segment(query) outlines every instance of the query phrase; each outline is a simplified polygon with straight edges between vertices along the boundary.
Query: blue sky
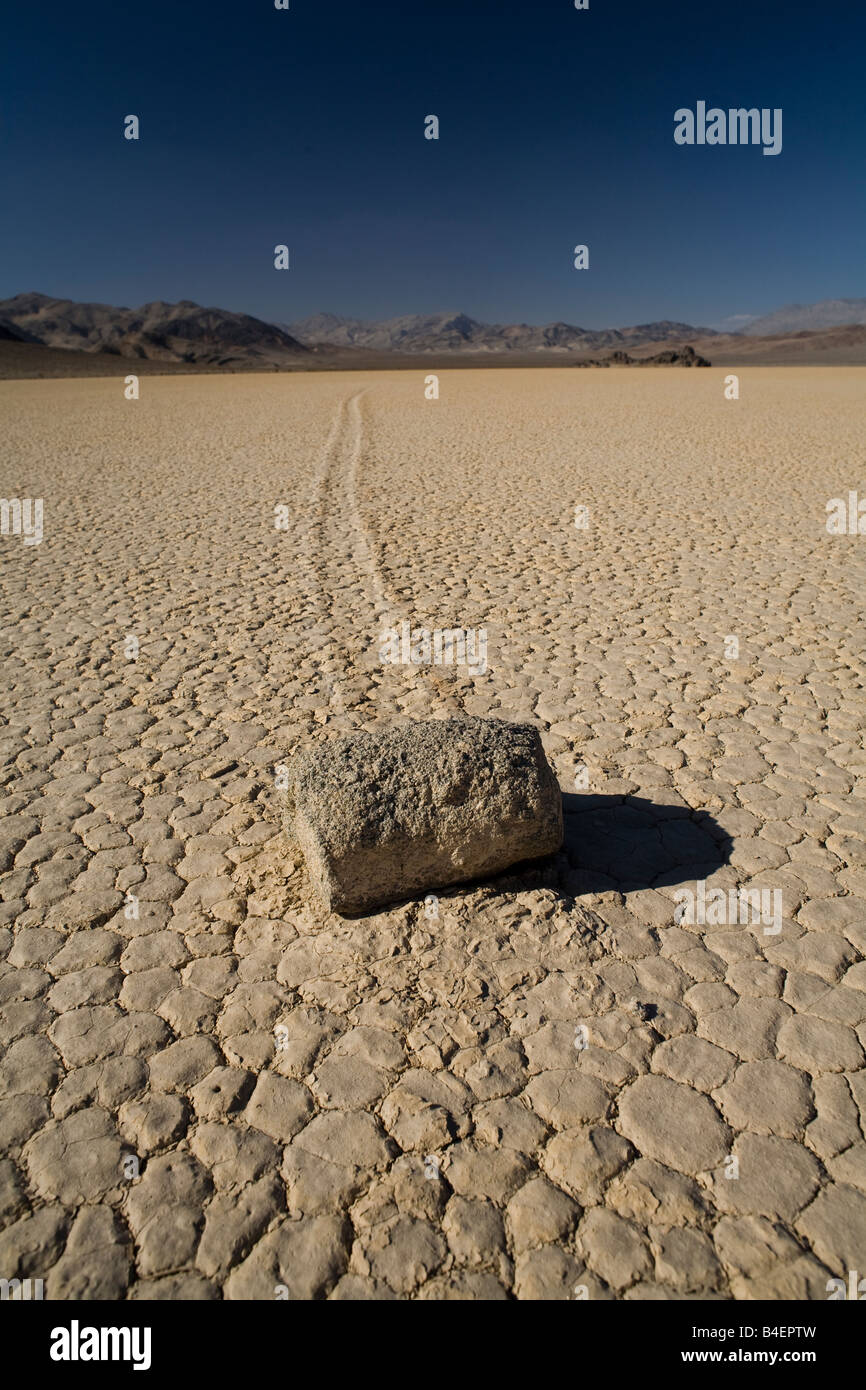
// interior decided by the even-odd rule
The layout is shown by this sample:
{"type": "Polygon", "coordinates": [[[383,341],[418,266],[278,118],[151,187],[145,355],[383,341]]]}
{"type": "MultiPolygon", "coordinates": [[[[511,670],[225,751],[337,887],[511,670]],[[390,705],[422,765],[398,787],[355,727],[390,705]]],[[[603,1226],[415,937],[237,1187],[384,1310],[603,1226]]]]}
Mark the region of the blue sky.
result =
{"type": "Polygon", "coordinates": [[[50,1],[9,12],[0,67],[0,167],[5,211],[0,238],[0,297],[26,290],[127,305],[184,298],[287,322],[323,310],[365,318],[457,308],[487,321],[570,322],[593,328],[671,318],[712,326],[732,315],[764,313],[788,302],[864,295],[865,18],[851,3],[703,3],[591,0],[589,11],[575,11],[572,0],[292,1],[290,11],[276,11],[271,0],[67,4],[50,1]],[[783,153],[766,158],[759,147],[680,147],[673,140],[674,110],[702,99],[716,106],[782,107],[783,153]],[[590,270],[573,270],[574,244],[590,245],[590,270]],[[273,247],[290,246],[292,269],[274,271],[273,247]],[[140,115],[141,140],[123,139],[123,117],[140,115]],[[439,142],[424,140],[424,116],[440,117],[439,142]]]}

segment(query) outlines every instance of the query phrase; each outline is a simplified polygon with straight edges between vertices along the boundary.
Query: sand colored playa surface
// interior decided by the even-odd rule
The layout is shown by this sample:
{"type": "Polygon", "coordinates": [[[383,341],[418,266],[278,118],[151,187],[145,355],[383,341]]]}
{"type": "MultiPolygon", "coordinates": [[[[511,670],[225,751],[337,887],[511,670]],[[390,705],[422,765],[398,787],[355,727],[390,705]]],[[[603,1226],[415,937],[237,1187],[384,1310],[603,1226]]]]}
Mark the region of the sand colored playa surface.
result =
{"type": "Polygon", "coordinates": [[[866,1271],[866,699],[866,537],[826,533],[826,501],[865,487],[863,369],[740,369],[741,400],[724,400],[722,371],[442,371],[440,400],[424,400],[424,372],[142,379],[142,400],[126,402],[119,378],[0,383],[4,495],[45,499],[43,543],[0,538],[3,617],[0,1032],[0,1276],[44,1277],[47,1298],[533,1298],[826,1298],[827,1279],[866,1271]],[[279,826],[275,775],[293,748],[328,734],[458,711],[536,722],[566,795],[566,848],[551,864],[353,921],[323,915],[279,826]],[[487,630],[487,671],[383,664],[377,654],[383,622],[487,630]],[[779,920],[676,922],[675,905],[697,885],[766,891],[779,920]]]}

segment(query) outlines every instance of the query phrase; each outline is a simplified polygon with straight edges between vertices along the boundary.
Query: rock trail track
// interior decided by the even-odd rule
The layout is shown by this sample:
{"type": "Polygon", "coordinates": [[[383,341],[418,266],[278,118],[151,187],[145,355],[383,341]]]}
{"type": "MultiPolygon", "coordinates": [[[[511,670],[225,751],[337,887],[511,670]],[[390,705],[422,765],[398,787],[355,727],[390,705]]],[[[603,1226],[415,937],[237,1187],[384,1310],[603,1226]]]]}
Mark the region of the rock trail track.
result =
{"type": "Polygon", "coordinates": [[[43,1277],[48,1298],[326,1298],[826,1298],[827,1280],[866,1270],[866,786],[863,538],[826,534],[825,501],[865,486],[862,371],[743,370],[740,403],[724,402],[719,373],[443,372],[440,401],[423,400],[423,372],[143,379],[141,401],[125,402],[120,379],[3,382],[3,495],[45,498],[45,539],[37,548],[0,538],[4,694],[0,710],[0,1277],[43,1277]],[[566,846],[548,866],[348,922],[321,914],[276,816],[275,770],[302,740],[457,711],[536,722],[566,794],[566,846]],[[488,627],[487,674],[377,663],[382,617],[432,627],[488,627]],[[676,892],[697,882],[782,891],[781,932],[767,936],[761,924],[677,922],[676,892]],[[574,795],[575,763],[587,765],[588,791],[574,795]],[[589,530],[574,529],[574,506],[589,507],[589,530]]]}
{"type": "Polygon", "coordinates": [[[378,671],[378,635],[398,606],[386,592],[386,579],[376,557],[376,542],[360,513],[357,496],[359,464],[364,446],[362,403],[366,394],[364,388],[340,399],[322,455],[321,464],[314,477],[302,546],[303,564],[309,579],[311,638],[334,673],[324,678],[332,703],[339,702],[340,676],[345,678],[355,665],[378,671]]]}

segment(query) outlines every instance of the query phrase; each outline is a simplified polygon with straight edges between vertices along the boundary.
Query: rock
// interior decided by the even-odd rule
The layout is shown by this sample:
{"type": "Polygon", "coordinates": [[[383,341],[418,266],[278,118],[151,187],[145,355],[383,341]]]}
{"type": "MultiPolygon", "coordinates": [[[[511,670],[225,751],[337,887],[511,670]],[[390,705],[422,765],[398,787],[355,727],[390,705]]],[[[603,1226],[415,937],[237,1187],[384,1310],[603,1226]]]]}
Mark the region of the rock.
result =
{"type": "Polygon", "coordinates": [[[360,733],[303,751],[292,760],[285,803],[286,826],[303,850],[312,884],[329,909],[345,915],[360,913],[399,899],[415,897],[430,889],[496,874],[519,862],[549,855],[560,848],[563,836],[562,797],[535,728],[496,720],[465,718],[411,723],[380,733],[360,733]]]}

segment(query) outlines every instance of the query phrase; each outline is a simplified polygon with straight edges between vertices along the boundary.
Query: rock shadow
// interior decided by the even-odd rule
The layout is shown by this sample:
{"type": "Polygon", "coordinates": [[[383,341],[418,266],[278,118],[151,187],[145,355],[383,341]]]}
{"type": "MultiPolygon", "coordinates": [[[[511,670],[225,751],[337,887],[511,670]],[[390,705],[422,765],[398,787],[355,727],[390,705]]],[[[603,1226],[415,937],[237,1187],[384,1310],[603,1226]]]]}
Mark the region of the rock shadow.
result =
{"type": "Polygon", "coordinates": [[[565,832],[563,849],[571,866],[581,880],[580,892],[588,893],[615,889],[622,892],[676,885],[705,878],[730,861],[733,839],[708,812],[652,802],[644,798],[565,793],[563,797],[565,832]]]}
{"type": "Polygon", "coordinates": [[[495,882],[508,889],[547,886],[573,896],[608,891],[624,892],[678,885],[706,878],[729,861],[733,840],[709,812],[653,802],[645,798],[594,794],[563,793],[564,835],[562,851],[552,859],[524,866],[496,878],[495,882]]]}

